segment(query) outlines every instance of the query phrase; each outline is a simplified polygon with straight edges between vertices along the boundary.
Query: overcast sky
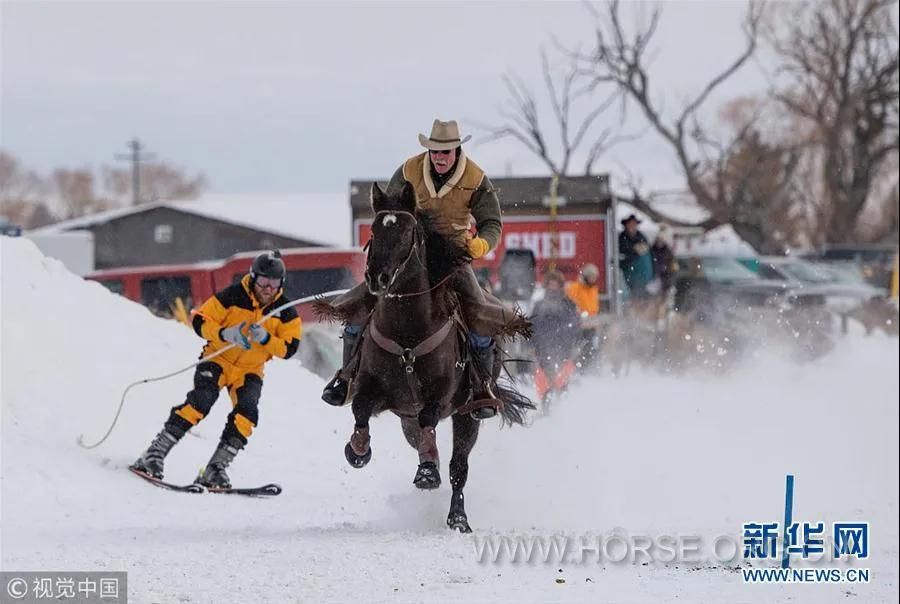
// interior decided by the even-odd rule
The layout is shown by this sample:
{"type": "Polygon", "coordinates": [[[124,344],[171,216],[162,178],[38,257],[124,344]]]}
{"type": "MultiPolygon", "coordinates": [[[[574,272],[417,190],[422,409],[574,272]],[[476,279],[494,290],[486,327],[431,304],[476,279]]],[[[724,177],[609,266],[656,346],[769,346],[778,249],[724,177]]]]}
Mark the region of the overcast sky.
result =
{"type": "MultiPolygon", "coordinates": [[[[0,3],[0,147],[18,156],[28,167],[46,173],[55,167],[110,164],[129,138],[137,135],[159,158],[208,175],[211,191],[228,193],[343,191],[351,178],[387,178],[403,159],[419,151],[416,134],[429,131],[433,118],[456,119],[477,139],[468,151],[491,175],[547,173],[541,164],[513,141],[481,144],[472,121],[498,122],[498,107],[508,98],[500,77],[512,69],[534,88],[545,109],[538,48],[551,45],[551,35],[570,44],[589,44],[593,19],[582,2],[447,2],[392,3],[376,2],[4,2],[0,3]]],[[[669,113],[738,54],[743,44],[740,23],[746,7],[742,0],[666,2],[654,45],[653,84],[669,113]]],[[[641,140],[616,148],[598,164],[599,171],[619,172],[619,161],[654,186],[681,186],[670,151],[649,132],[641,140]]],[[[764,88],[763,68],[751,63],[710,102],[710,112],[725,99],[764,88]]],[[[643,5],[629,2],[626,14],[635,15],[643,5]]],[[[612,111],[599,129],[618,118],[612,111]]]]}

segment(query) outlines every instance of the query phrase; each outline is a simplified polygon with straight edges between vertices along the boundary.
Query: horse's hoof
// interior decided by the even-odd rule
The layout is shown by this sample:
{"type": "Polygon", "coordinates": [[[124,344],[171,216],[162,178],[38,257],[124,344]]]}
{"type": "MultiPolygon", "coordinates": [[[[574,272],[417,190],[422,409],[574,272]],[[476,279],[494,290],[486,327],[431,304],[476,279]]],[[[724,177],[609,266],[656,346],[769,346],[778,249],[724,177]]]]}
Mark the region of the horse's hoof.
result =
{"type": "Polygon", "coordinates": [[[371,446],[366,453],[361,456],[356,454],[349,443],[345,447],[345,457],[350,465],[355,468],[361,468],[368,464],[372,457],[372,450],[371,446]]]}
{"type": "Polygon", "coordinates": [[[339,407],[344,405],[347,401],[349,383],[341,378],[336,376],[325,387],[321,396],[322,400],[330,405],[339,407]]]}
{"type": "Polygon", "coordinates": [[[438,467],[434,462],[422,462],[419,466],[413,482],[416,487],[420,489],[431,490],[436,489],[441,485],[441,480],[438,467]]]}
{"type": "Polygon", "coordinates": [[[483,407],[473,410],[470,414],[473,418],[480,421],[481,420],[489,419],[495,417],[497,413],[497,411],[494,407],[489,406],[483,407]]]}
{"type": "Polygon", "coordinates": [[[468,523],[466,513],[451,513],[447,519],[447,526],[451,529],[465,534],[473,532],[468,523]]]}

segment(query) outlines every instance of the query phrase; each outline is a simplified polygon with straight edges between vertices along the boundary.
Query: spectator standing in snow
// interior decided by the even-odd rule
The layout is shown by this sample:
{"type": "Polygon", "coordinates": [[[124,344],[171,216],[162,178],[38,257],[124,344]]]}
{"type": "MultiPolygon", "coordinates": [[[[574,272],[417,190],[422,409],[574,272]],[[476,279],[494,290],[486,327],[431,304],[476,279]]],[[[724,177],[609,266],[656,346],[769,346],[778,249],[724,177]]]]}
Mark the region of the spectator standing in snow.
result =
{"type": "Polygon", "coordinates": [[[623,229],[619,236],[619,252],[620,260],[619,265],[622,271],[625,282],[629,290],[629,295],[632,300],[646,300],[650,295],[646,288],[653,277],[653,264],[648,240],[638,228],[641,221],[632,213],[631,215],[621,221],[623,229]]]}
{"type": "Polygon", "coordinates": [[[665,298],[668,294],[674,284],[675,276],[678,270],[678,265],[672,247],[672,236],[670,227],[662,224],[651,248],[651,254],[653,265],[654,278],[658,280],[659,284],[659,296],[665,298]]]}
{"type": "Polygon", "coordinates": [[[596,320],[598,316],[600,296],[599,287],[599,270],[597,266],[591,263],[587,263],[582,268],[576,281],[569,282],[565,286],[565,294],[576,306],[580,314],[580,350],[577,360],[582,369],[586,368],[593,358],[599,343],[596,320]]]}

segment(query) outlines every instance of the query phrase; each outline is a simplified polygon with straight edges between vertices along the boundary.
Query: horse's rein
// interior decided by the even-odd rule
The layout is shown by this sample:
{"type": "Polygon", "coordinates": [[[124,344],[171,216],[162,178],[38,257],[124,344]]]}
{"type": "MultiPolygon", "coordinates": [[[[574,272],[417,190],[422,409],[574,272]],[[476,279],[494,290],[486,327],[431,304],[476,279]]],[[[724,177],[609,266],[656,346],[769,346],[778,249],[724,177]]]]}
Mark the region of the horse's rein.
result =
{"type": "MultiPolygon", "coordinates": [[[[452,273],[443,278],[435,285],[428,289],[417,292],[396,294],[390,293],[390,289],[401,272],[415,253],[416,258],[423,267],[427,269],[423,263],[417,252],[419,241],[419,237],[417,232],[409,251],[405,259],[395,271],[387,288],[384,296],[393,299],[400,299],[422,295],[426,294],[436,289],[442,285],[448,280],[452,273]]],[[[414,213],[402,210],[383,210],[375,213],[373,223],[378,220],[379,215],[397,215],[397,214],[409,216],[415,224],[418,224],[418,220],[414,213]]],[[[371,239],[367,245],[368,249],[367,256],[371,251],[371,239]]]]}
{"type": "Polygon", "coordinates": [[[418,296],[429,293],[435,290],[444,284],[454,273],[450,273],[429,289],[417,292],[408,293],[402,294],[392,294],[386,293],[385,296],[389,298],[395,299],[399,299],[418,296]]]}

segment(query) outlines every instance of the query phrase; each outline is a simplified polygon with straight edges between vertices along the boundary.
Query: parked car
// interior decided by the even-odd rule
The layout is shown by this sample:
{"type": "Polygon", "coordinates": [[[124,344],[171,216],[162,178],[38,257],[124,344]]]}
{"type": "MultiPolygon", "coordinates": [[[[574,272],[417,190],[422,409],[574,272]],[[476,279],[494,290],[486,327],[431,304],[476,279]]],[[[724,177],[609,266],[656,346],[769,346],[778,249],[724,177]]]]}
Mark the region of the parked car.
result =
{"type": "Polygon", "coordinates": [[[883,297],[886,291],[867,283],[857,267],[858,279],[850,278],[855,264],[837,263],[833,266],[823,263],[818,264],[794,257],[762,257],[759,262],[757,271],[760,278],[783,281],[798,290],[802,290],[808,293],[818,293],[824,295],[827,308],[836,313],[846,313],[874,299],[883,297]]]}
{"type": "Polygon", "coordinates": [[[5,236],[16,237],[21,236],[22,232],[22,226],[10,222],[4,217],[0,217],[0,235],[5,236]]]}
{"type": "Polygon", "coordinates": [[[774,309],[783,311],[798,308],[823,308],[825,303],[825,296],[819,291],[809,291],[795,283],[779,279],[764,279],[736,259],[716,256],[679,257],[679,270],[675,284],[675,307],[677,312],[697,312],[707,315],[716,315],[726,312],[740,312],[750,309],[774,309]]]}
{"type": "MultiPolygon", "coordinates": [[[[870,285],[863,268],[856,261],[820,261],[813,264],[824,268],[830,272],[838,282],[859,286],[862,285],[870,285]]],[[[887,290],[877,287],[871,286],[884,295],[887,295],[887,290]]]]}
{"type": "Polygon", "coordinates": [[[898,248],[897,244],[829,244],[819,253],[818,258],[826,262],[854,262],[859,265],[867,281],[871,284],[886,290],[890,288],[892,274],[894,269],[898,248]]]}
{"type": "MultiPolygon", "coordinates": [[[[877,295],[847,312],[842,313],[842,328],[845,332],[847,328],[847,319],[853,318],[863,325],[867,333],[880,329],[891,335],[897,335],[900,324],[900,313],[897,306],[895,294],[891,291],[875,288],[877,295]]],[[[838,282],[861,288],[872,287],[866,278],[861,267],[854,261],[833,261],[822,265],[832,273],[838,282]]]]}
{"type": "Polygon", "coordinates": [[[718,256],[695,256],[678,258],[680,269],[675,282],[675,310],[686,317],[690,323],[700,322],[717,333],[727,335],[728,340],[735,340],[740,348],[754,341],[759,346],[769,346],[778,343],[786,344],[800,358],[816,358],[832,347],[833,315],[826,308],[824,294],[781,280],[763,279],[736,259],[718,256]]]}

